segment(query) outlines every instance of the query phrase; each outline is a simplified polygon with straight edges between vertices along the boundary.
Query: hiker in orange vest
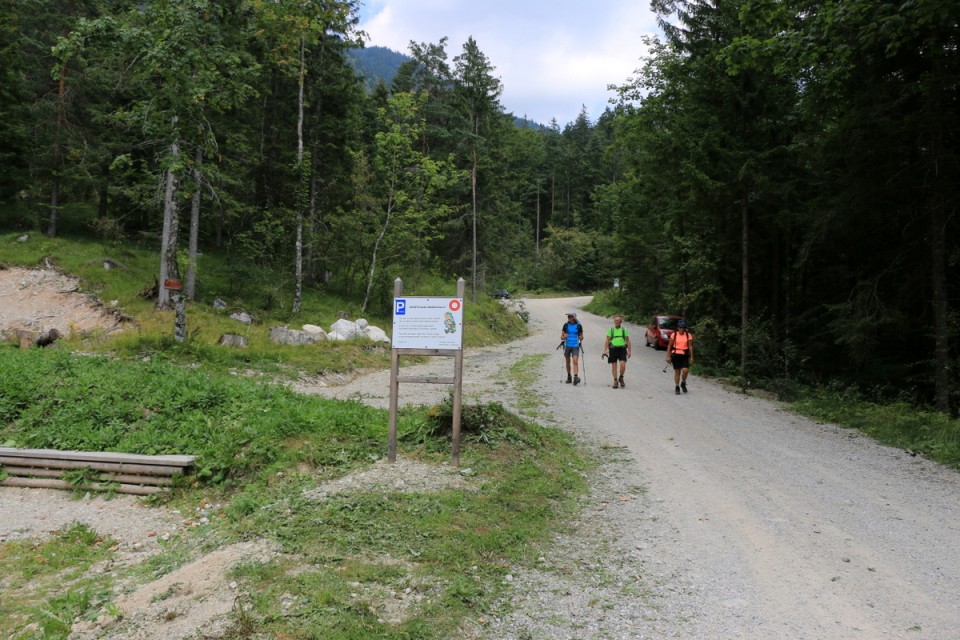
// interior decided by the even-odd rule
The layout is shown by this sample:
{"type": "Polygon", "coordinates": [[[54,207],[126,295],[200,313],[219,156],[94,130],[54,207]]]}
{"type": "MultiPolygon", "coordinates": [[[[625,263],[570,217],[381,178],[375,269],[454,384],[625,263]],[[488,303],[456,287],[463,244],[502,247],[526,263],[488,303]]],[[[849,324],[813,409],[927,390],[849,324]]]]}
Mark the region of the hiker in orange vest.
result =
{"type": "Polygon", "coordinates": [[[677,325],[677,329],[670,338],[667,349],[666,362],[672,363],[674,371],[675,395],[687,392],[686,382],[690,366],[693,362],[694,357],[693,344],[693,336],[688,332],[685,320],[681,319],[677,325]]]}

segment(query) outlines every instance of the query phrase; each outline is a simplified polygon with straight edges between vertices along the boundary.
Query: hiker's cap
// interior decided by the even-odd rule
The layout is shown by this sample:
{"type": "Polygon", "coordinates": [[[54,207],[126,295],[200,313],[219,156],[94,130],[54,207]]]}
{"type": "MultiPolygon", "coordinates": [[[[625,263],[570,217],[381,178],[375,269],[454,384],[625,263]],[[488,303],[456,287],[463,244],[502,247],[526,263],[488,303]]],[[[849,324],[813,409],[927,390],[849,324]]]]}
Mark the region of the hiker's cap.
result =
{"type": "Polygon", "coordinates": [[[686,327],[687,325],[686,321],[682,319],[678,321],[677,326],[680,327],[686,327]]]}
{"type": "Polygon", "coordinates": [[[576,318],[576,313],[570,312],[571,313],[567,313],[567,317],[571,317],[576,318]]]}

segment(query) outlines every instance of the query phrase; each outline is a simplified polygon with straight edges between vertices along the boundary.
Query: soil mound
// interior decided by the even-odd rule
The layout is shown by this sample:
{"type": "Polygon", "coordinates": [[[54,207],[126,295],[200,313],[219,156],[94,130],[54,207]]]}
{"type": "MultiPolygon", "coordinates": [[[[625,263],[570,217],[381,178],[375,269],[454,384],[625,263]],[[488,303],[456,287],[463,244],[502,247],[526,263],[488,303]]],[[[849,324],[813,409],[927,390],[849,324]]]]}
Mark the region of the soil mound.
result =
{"type": "Polygon", "coordinates": [[[52,269],[0,268],[0,337],[13,337],[22,332],[38,335],[56,329],[61,336],[97,332],[108,333],[119,330],[127,319],[118,309],[108,308],[94,296],[80,291],[80,280],[52,269]]]}

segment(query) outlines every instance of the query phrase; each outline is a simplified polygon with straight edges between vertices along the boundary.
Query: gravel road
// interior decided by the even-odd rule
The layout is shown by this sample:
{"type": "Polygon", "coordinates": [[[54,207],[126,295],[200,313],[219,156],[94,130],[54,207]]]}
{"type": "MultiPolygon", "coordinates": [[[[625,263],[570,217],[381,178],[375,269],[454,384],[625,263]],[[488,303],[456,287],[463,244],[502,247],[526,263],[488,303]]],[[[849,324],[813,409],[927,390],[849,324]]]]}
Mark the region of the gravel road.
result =
{"type": "MultiPolygon", "coordinates": [[[[531,319],[532,336],[507,347],[467,355],[464,392],[466,398],[510,400],[495,371],[525,354],[547,353],[539,391],[555,425],[578,432],[605,460],[579,521],[556,537],[537,570],[513,575],[517,595],[468,636],[488,639],[635,638],[869,639],[900,638],[948,640],[960,638],[960,481],[957,472],[872,441],[853,432],[794,415],[776,403],[744,395],[691,375],[688,394],[674,396],[671,370],[663,373],[664,354],[644,347],[643,328],[627,323],[635,344],[623,389],[613,389],[610,368],[600,357],[608,320],[578,310],[586,338],[586,383],[576,387],[562,383],[561,354],[555,351],[565,314],[589,299],[525,300],[531,319]]],[[[386,407],[385,372],[324,393],[341,397],[357,396],[386,407]]],[[[401,401],[411,403],[436,402],[447,390],[437,385],[401,385],[401,401]]],[[[404,373],[442,373],[451,361],[438,358],[429,364],[405,369],[404,373]]]]}
{"type": "MultiPolygon", "coordinates": [[[[536,569],[512,572],[513,594],[464,632],[464,639],[493,640],[686,638],[691,639],[875,639],[960,640],[960,474],[837,427],[800,418],[772,402],[739,394],[691,375],[688,394],[674,396],[671,374],[662,372],[665,354],[644,348],[642,328],[626,323],[635,343],[624,389],[612,389],[610,368],[600,357],[608,320],[578,311],[586,336],[586,383],[576,386],[562,383],[561,354],[555,350],[566,311],[585,305],[587,298],[524,301],[531,316],[531,336],[509,345],[468,351],[465,360],[464,400],[513,402],[514,392],[502,370],[524,355],[547,353],[538,390],[550,423],[572,431],[603,461],[577,521],[553,536],[536,569]]],[[[61,518],[65,492],[36,492],[26,506],[24,490],[0,490],[0,540],[34,534],[71,520],[89,518],[122,540],[144,540],[145,531],[123,531],[145,510],[116,512],[98,502],[72,501],[61,518]],[[35,524],[23,516],[30,511],[42,514],[35,524]]],[[[387,406],[388,372],[377,372],[338,387],[298,384],[300,391],[387,406]]],[[[448,393],[446,385],[406,384],[399,389],[402,403],[436,403],[448,393]]],[[[451,375],[452,359],[434,357],[428,364],[403,367],[403,374],[451,375]]],[[[188,637],[153,629],[151,637],[166,640],[188,637]]],[[[149,527],[162,528],[174,514],[158,514],[149,527]]]]}

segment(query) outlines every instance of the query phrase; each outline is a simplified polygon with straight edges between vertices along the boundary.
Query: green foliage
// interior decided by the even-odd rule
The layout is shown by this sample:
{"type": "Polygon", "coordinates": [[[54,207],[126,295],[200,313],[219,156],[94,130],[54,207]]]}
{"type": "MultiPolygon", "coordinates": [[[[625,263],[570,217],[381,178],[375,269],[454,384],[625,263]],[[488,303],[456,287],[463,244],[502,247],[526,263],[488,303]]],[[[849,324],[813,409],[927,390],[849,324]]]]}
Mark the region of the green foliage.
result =
{"type": "Polygon", "coordinates": [[[198,456],[197,479],[205,483],[239,479],[289,456],[299,459],[318,458],[321,444],[329,445],[348,435],[356,441],[347,447],[350,459],[374,452],[385,428],[384,413],[355,403],[339,403],[298,396],[283,388],[219,374],[190,372],[157,356],[149,362],[124,363],[93,357],[35,351],[0,351],[3,365],[0,369],[0,439],[19,447],[123,452],[147,454],[188,454],[198,456]],[[282,445],[286,438],[303,435],[312,444],[291,452],[282,445]]]}
{"type": "Polygon", "coordinates": [[[919,410],[909,402],[899,402],[882,404],[866,400],[862,394],[851,388],[837,385],[827,387],[804,389],[791,404],[795,409],[816,419],[857,429],[882,443],[902,449],[914,454],[921,454],[929,458],[960,469],[960,420],[935,411],[919,410]]]}

